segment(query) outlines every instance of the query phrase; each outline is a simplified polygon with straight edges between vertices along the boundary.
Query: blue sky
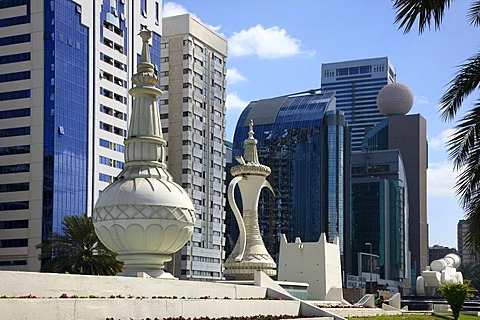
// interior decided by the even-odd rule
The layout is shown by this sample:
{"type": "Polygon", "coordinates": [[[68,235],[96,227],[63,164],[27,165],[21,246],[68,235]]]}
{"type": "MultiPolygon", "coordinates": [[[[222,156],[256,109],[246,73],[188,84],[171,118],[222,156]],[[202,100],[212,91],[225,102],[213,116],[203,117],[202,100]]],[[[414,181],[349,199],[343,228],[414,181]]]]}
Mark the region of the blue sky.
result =
{"type": "MultiPolygon", "coordinates": [[[[479,51],[479,29],[468,25],[466,19],[469,1],[455,1],[445,16],[444,23],[439,31],[432,30],[420,35],[415,31],[405,35],[394,23],[395,15],[391,1],[381,0],[246,0],[242,1],[198,0],[178,0],[174,2],[163,1],[163,15],[169,16],[188,12],[224,36],[228,41],[229,48],[227,81],[227,139],[232,140],[234,130],[239,114],[250,101],[288,94],[320,87],[320,69],[322,63],[388,56],[397,70],[397,81],[408,85],[416,98],[410,114],[420,113],[427,121],[427,132],[429,144],[428,201],[429,244],[456,247],[456,224],[464,216],[453,191],[455,173],[445,150],[445,142],[455,124],[442,122],[437,111],[437,103],[459,65],[479,51]]],[[[478,96],[476,94],[466,101],[462,110],[467,110],[478,96]]]]}

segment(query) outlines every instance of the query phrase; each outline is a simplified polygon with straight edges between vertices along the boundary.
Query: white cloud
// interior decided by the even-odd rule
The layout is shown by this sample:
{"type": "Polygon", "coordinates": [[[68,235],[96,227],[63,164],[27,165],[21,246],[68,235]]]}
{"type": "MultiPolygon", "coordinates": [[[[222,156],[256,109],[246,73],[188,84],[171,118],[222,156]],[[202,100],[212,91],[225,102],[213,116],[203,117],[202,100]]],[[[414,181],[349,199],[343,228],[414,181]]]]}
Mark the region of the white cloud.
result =
{"type": "Polygon", "coordinates": [[[228,68],[227,71],[227,83],[230,85],[236,84],[236,83],[248,81],[246,80],[248,79],[235,68],[228,68]]]}
{"type": "MultiPolygon", "coordinates": [[[[202,20],[199,17],[194,14],[190,12],[183,6],[174,2],[167,2],[163,4],[162,15],[162,17],[167,17],[185,14],[188,13],[195,18],[200,21],[202,20]]],[[[221,34],[219,31],[221,27],[222,26],[213,26],[203,23],[209,28],[216,32],[221,34]]]]}
{"type": "Polygon", "coordinates": [[[433,149],[438,149],[445,148],[445,146],[446,142],[450,139],[451,135],[455,132],[455,129],[449,128],[444,130],[440,133],[440,134],[435,137],[429,139],[428,142],[429,146],[433,149]]]}
{"type": "Polygon", "coordinates": [[[162,16],[165,17],[180,15],[184,14],[189,13],[187,9],[181,5],[174,2],[165,2],[163,6],[162,12],[162,16]]]}
{"type": "Polygon", "coordinates": [[[239,97],[237,92],[235,92],[227,94],[226,100],[226,104],[227,112],[230,110],[237,109],[243,110],[249,103],[250,102],[246,101],[243,100],[239,97]]]}
{"type": "Polygon", "coordinates": [[[453,170],[453,164],[448,162],[443,162],[441,163],[430,163],[427,172],[427,193],[429,197],[455,197],[455,179],[459,172],[453,170]]]}
{"type": "Polygon", "coordinates": [[[270,28],[266,28],[261,25],[257,25],[246,30],[242,30],[233,34],[228,40],[229,50],[229,54],[233,56],[237,56],[256,55],[261,58],[270,59],[274,59],[305,54],[309,55],[313,55],[315,51],[306,52],[302,52],[300,48],[301,44],[301,41],[290,36],[285,29],[281,29],[276,26],[270,28]]]}
{"type": "Polygon", "coordinates": [[[429,100],[424,96],[419,96],[415,97],[415,99],[414,104],[417,105],[427,105],[429,104],[429,100]]]}

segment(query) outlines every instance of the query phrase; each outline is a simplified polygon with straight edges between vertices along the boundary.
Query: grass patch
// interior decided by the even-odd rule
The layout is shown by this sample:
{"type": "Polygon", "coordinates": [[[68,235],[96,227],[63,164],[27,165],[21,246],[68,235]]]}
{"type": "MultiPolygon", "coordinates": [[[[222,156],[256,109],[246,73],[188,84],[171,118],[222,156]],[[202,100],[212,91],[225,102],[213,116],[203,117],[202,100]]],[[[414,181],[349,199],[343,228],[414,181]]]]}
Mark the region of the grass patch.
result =
{"type": "Polygon", "coordinates": [[[386,319],[391,320],[435,320],[444,319],[444,318],[428,315],[427,315],[426,315],[404,314],[406,315],[399,315],[389,316],[381,315],[383,316],[363,317],[350,317],[347,319],[352,320],[382,320],[386,319]]]}
{"type": "MultiPolygon", "coordinates": [[[[459,320],[478,320],[479,318],[479,317],[471,315],[467,315],[460,313],[459,318],[459,320]]],[[[453,319],[453,317],[451,313],[445,312],[447,313],[437,313],[440,314],[443,316],[448,317],[451,319],[453,319]]]]}

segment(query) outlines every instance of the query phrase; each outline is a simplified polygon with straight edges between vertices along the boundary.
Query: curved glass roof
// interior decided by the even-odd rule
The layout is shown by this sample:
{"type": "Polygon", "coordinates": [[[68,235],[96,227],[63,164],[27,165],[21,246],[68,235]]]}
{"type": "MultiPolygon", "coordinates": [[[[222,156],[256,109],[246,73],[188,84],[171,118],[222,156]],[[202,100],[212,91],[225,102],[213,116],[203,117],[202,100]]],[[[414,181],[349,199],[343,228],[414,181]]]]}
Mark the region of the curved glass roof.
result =
{"type": "Polygon", "coordinates": [[[334,92],[328,92],[324,93],[296,96],[285,96],[251,102],[244,110],[240,116],[236,126],[234,137],[234,149],[239,148],[244,139],[248,136],[249,124],[249,120],[253,118],[254,124],[255,138],[262,141],[277,137],[292,129],[311,128],[321,128],[323,119],[326,111],[335,108],[334,100],[335,102],[334,92]]]}

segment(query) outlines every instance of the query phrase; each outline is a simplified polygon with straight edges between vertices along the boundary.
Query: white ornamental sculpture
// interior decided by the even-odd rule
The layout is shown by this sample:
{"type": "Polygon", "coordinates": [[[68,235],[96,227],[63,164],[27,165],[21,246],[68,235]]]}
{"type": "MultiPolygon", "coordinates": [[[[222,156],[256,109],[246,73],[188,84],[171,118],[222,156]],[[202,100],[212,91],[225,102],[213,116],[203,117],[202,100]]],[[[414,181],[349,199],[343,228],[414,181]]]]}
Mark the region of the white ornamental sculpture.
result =
{"type": "Polygon", "coordinates": [[[93,211],[93,219],[96,232],[101,242],[118,254],[117,259],[124,262],[125,271],[118,275],[129,276],[148,276],[158,278],[174,278],[171,274],[164,271],[164,263],[171,260],[171,254],[181,249],[191,237],[195,223],[194,205],[184,189],[173,181],[165,163],[165,151],[166,143],[163,139],[157,101],[162,92],[154,86],[160,81],[154,72],[154,66],[151,62],[148,42],[151,36],[151,31],[143,30],[139,34],[143,41],[141,61],[137,66],[137,73],[131,78],[135,86],[128,91],[134,98],[127,139],[125,141],[125,162],[124,169],[112,184],[105,189],[100,196],[93,211]]]}
{"type": "Polygon", "coordinates": [[[454,253],[449,253],[443,258],[432,261],[430,265],[422,272],[422,276],[418,276],[416,282],[416,294],[419,296],[433,296],[438,288],[442,285],[448,283],[463,283],[463,274],[456,269],[461,265],[461,260],[460,256],[454,253]]]}
{"type": "Polygon", "coordinates": [[[266,178],[271,172],[270,168],[259,163],[257,149],[257,141],[253,136],[253,120],[250,120],[250,125],[249,136],[244,143],[244,156],[235,157],[240,164],[231,168],[231,173],[234,177],[230,183],[228,189],[228,200],[237,221],[240,231],[239,237],[231,254],[225,261],[225,265],[224,275],[233,277],[237,280],[249,280],[253,279],[255,270],[260,270],[270,276],[276,275],[276,264],[265,247],[260,233],[258,221],[258,203],[261,190],[265,187],[269,188],[273,194],[273,190],[266,178]],[[234,195],[234,191],[237,183],[239,187],[243,206],[243,219],[235,202],[234,195]]]}

